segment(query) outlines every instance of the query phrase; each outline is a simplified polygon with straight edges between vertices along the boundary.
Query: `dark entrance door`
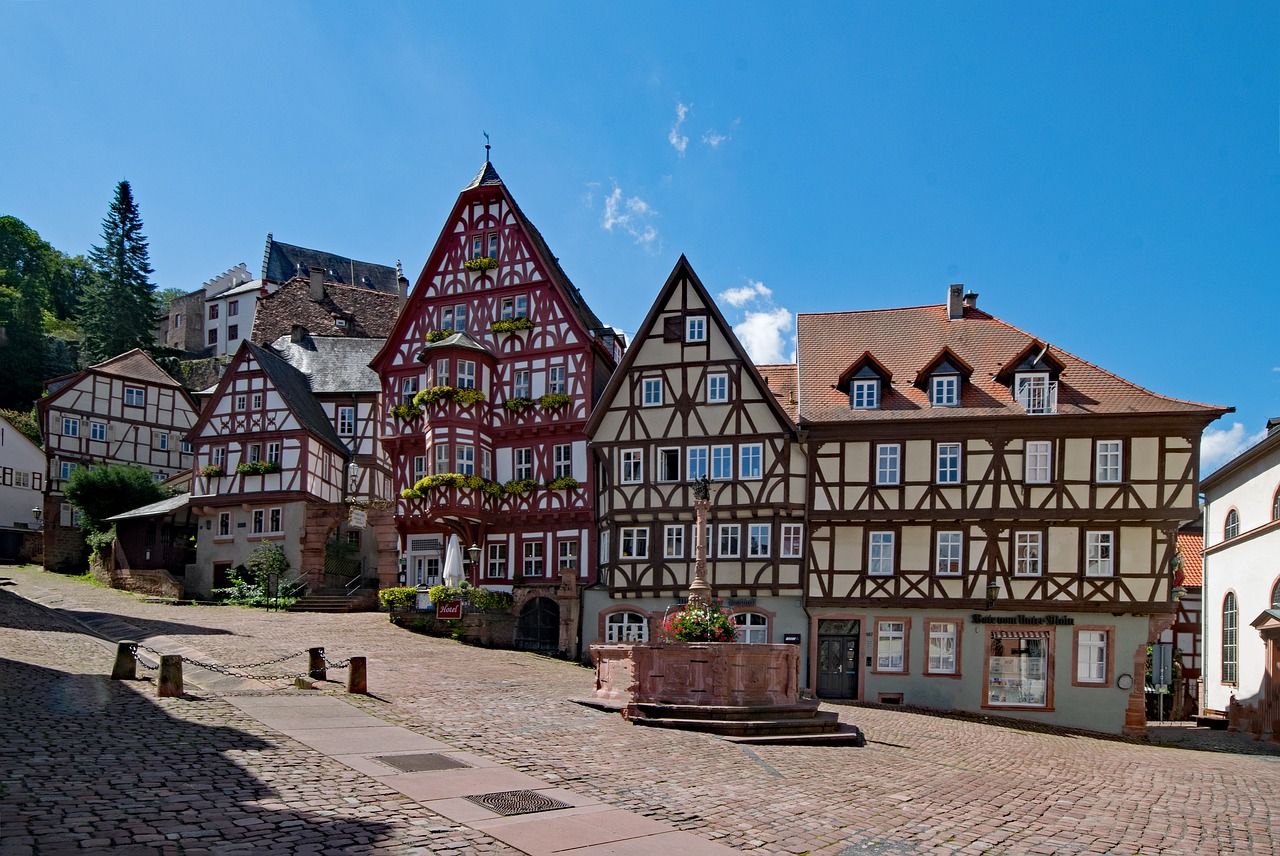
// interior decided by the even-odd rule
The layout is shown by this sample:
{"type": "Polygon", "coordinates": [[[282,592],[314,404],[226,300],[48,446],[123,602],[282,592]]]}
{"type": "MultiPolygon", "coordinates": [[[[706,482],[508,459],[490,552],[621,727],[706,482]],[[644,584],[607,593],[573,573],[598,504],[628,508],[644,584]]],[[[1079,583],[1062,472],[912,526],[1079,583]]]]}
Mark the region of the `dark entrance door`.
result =
{"type": "Polygon", "coordinates": [[[525,604],[518,617],[514,642],[517,649],[553,652],[559,649],[559,606],[553,599],[542,597],[538,597],[525,604]]]}
{"type": "Polygon", "coordinates": [[[818,623],[818,656],[817,693],[819,697],[837,699],[856,698],[858,694],[858,669],[860,626],[859,620],[838,620],[820,619],[818,623]]]}

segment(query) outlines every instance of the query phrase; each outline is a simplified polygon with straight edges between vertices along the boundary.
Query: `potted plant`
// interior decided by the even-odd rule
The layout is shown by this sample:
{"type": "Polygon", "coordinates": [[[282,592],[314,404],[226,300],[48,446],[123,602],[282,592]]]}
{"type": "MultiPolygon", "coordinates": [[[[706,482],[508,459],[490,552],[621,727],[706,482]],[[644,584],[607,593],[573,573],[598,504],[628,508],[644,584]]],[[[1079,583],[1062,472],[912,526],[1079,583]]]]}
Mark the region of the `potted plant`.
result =
{"type": "Polygon", "coordinates": [[[212,464],[201,467],[199,474],[204,477],[209,478],[217,478],[225,476],[226,472],[222,465],[212,464]]]}
{"type": "Polygon", "coordinates": [[[669,614],[664,618],[660,633],[665,642],[715,642],[724,643],[737,641],[737,629],[731,615],[724,611],[722,603],[718,598],[707,604],[686,604],[683,609],[669,614]]]}

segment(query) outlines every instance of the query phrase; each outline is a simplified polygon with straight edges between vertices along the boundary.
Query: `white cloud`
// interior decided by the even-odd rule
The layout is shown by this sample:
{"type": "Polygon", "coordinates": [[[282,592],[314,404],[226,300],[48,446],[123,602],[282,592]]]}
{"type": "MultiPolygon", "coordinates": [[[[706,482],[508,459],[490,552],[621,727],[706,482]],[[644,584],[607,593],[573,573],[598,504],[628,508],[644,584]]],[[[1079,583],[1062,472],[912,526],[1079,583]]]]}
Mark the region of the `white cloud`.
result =
{"type": "Polygon", "coordinates": [[[732,328],[753,361],[759,364],[772,364],[795,361],[794,318],[785,307],[774,306],[772,291],[762,282],[748,279],[745,286],[727,289],[718,295],[718,300],[742,312],[742,320],[732,328]]]}
{"type": "Polygon", "coordinates": [[[748,280],[748,285],[743,287],[729,289],[719,294],[718,298],[736,308],[742,308],[751,301],[758,298],[766,299],[771,298],[773,292],[761,282],[748,280]]]}
{"type": "Polygon", "coordinates": [[[722,144],[732,139],[732,134],[739,124],[741,119],[735,119],[731,124],[728,132],[723,134],[719,133],[714,129],[710,129],[703,134],[701,141],[713,149],[717,149],[722,144]]]}
{"type": "Polygon", "coordinates": [[[1224,429],[1208,428],[1201,437],[1201,474],[1213,473],[1221,466],[1260,441],[1266,436],[1266,428],[1252,435],[1247,435],[1245,427],[1241,422],[1234,422],[1230,428],[1224,429]]]}
{"type": "Polygon", "coordinates": [[[670,129],[668,135],[668,141],[683,158],[688,145],[688,137],[679,132],[692,106],[677,102],[676,120],[670,129]]]}
{"type": "Polygon", "coordinates": [[[638,244],[654,253],[662,248],[657,230],[652,221],[658,214],[650,205],[640,198],[635,196],[624,198],[621,188],[615,183],[612,191],[605,199],[602,227],[606,230],[612,232],[618,229],[631,237],[638,244]]]}

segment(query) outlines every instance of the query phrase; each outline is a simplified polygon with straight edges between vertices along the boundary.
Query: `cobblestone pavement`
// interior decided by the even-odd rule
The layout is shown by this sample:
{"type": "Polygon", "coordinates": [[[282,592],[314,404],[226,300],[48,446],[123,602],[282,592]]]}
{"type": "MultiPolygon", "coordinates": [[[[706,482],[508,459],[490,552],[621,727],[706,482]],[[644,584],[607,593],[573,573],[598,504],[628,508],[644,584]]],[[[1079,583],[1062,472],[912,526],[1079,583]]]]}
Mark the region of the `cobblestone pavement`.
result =
{"type": "MultiPolygon", "coordinates": [[[[401,631],[379,614],[295,615],[241,609],[162,606],[32,569],[0,569],[21,595],[89,620],[123,619],[147,638],[177,640],[223,663],[256,662],[322,644],[331,660],[366,655],[371,697],[343,697],[368,713],[554,783],[748,852],[800,854],[1027,853],[1268,854],[1280,851],[1280,750],[1235,734],[1169,726],[1163,738],[1215,750],[1199,751],[860,706],[830,707],[865,730],[871,743],[865,748],[739,746],[703,734],[643,728],[565,700],[590,693],[593,673],[577,665],[521,653],[474,648],[401,631]]],[[[1,752],[0,854],[66,835],[106,836],[194,853],[201,840],[136,838],[173,835],[184,825],[205,833],[212,853],[286,844],[293,848],[477,853],[504,852],[500,844],[431,816],[415,804],[240,715],[216,693],[196,690],[199,699],[155,700],[146,684],[120,685],[94,677],[110,671],[109,651],[81,635],[29,628],[31,608],[0,600],[0,645],[6,733],[1,752]],[[35,698],[13,698],[33,669],[55,688],[35,698]]]]}

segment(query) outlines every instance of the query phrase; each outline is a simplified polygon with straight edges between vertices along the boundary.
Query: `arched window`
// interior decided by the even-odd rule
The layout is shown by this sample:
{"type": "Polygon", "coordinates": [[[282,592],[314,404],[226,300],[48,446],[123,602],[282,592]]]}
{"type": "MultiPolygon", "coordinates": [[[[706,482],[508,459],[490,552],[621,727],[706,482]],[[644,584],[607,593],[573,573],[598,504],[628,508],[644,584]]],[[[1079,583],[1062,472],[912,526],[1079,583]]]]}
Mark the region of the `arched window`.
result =
{"type": "Polygon", "coordinates": [[[606,630],[605,639],[606,643],[637,642],[645,642],[648,638],[648,622],[645,616],[632,612],[617,612],[606,616],[606,630]]]}
{"type": "Polygon", "coordinates": [[[1278,489],[1273,500],[1273,520],[1280,520],[1280,489],[1278,489]]]}
{"type": "Polygon", "coordinates": [[[1231,509],[1227,515],[1224,530],[1224,538],[1228,540],[1236,537],[1239,533],[1239,518],[1236,509],[1231,509]]]}
{"type": "Polygon", "coordinates": [[[1280,609],[1280,580],[1278,580],[1273,587],[1271,594],[1271,609],[1280,609]]]}
{"type": "Polygon", "coordinates": [[[1229,592],[1224,599],[1222,614],[1222,683],[1237,684],[1237,645],[1238,615],[1235,592],[1229,592]]]}
{"type": "Polygon", "coordinates": [[[738,613],[733,616],[734,622],[737,626],[737,641],[744,643],[766,643],[768,639],[768,620],[766,616],[755,613],[738,613]]]}

